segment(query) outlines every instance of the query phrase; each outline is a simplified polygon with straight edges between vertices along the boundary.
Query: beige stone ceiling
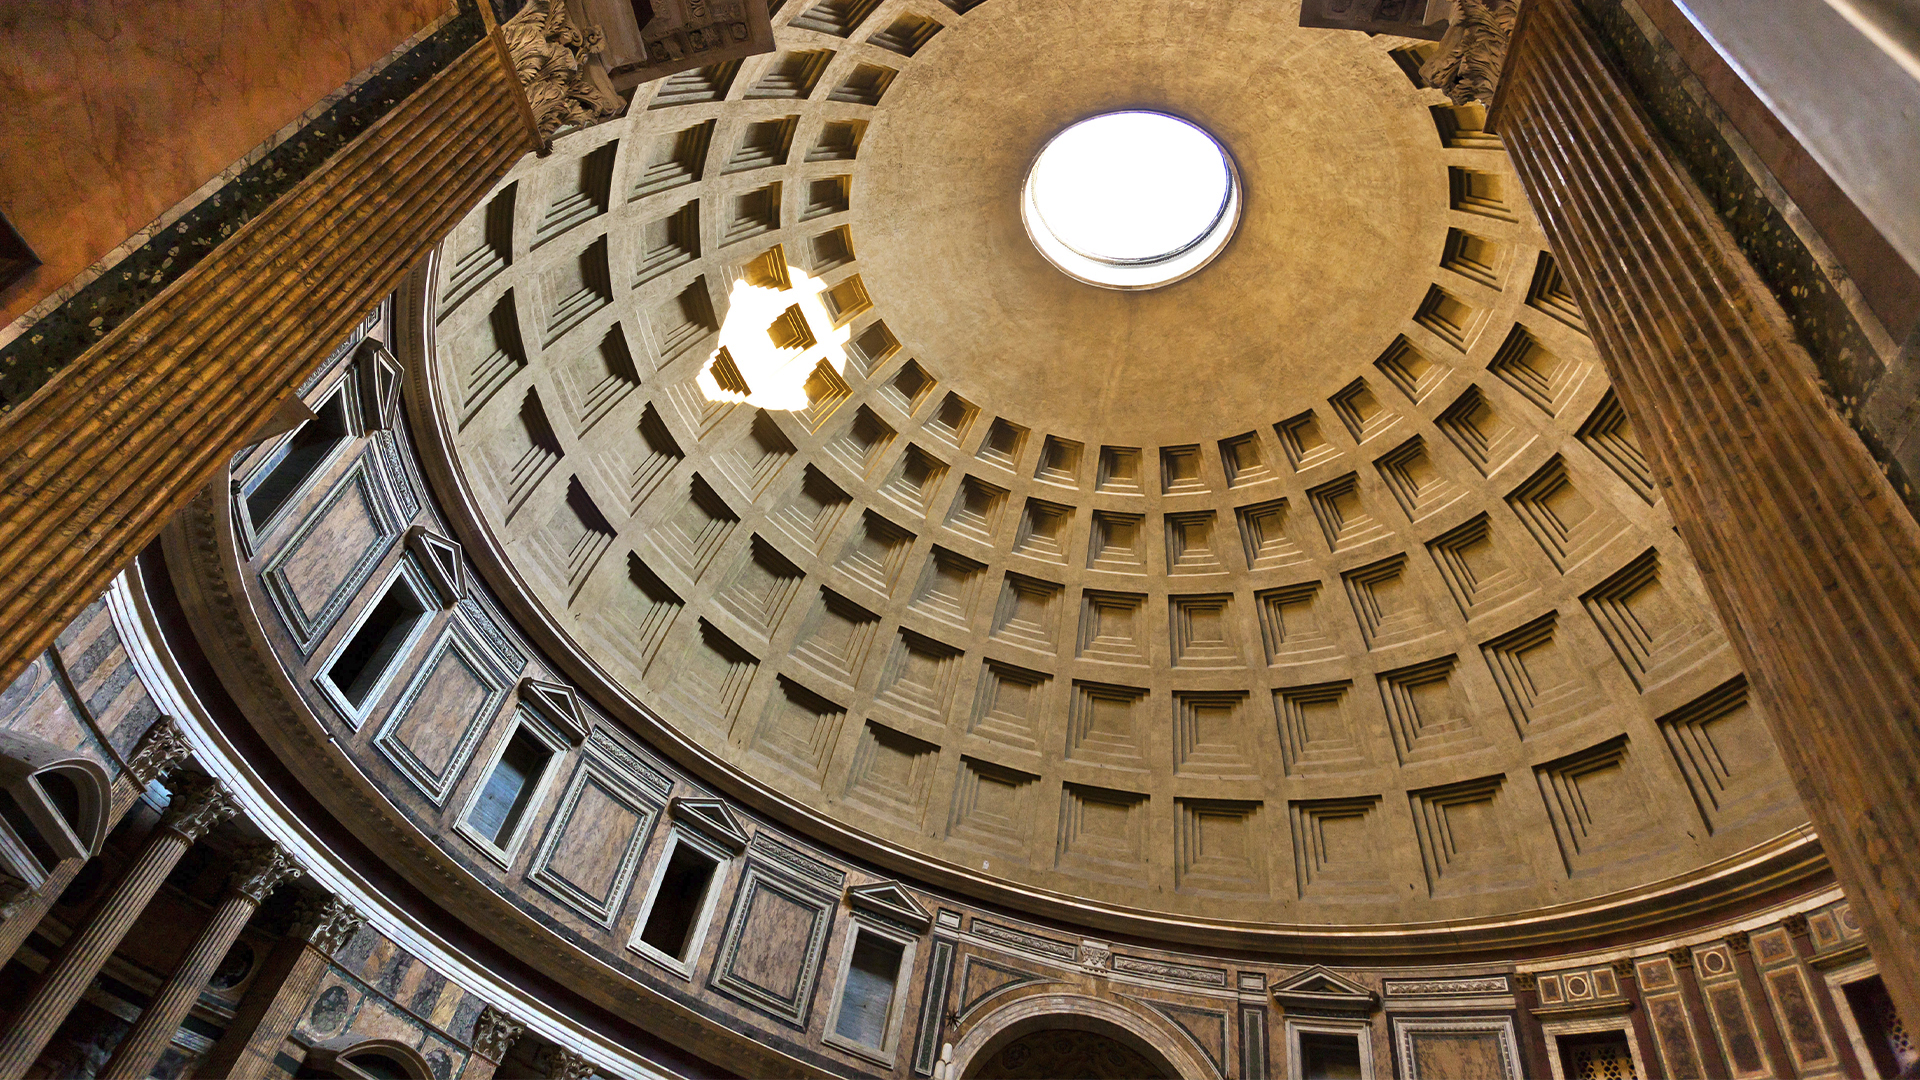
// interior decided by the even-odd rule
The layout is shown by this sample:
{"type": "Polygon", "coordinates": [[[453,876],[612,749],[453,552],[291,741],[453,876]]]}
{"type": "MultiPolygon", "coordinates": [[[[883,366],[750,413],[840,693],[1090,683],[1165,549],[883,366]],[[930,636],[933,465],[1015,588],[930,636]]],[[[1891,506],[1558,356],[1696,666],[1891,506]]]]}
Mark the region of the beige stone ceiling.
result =
{"type": "Polygon", "coordinates": [[[1114,3],[983,4],[921,53],[876,110],[865,141],[852,219],[868,288],[904,344],[967,364],[966,386],[989,411],[1030,415],[1074,438],[1153,446],[1267,426],[1274,402],[1326,397],[1393,341],[1431,283],[1447,230],[1447,170],[1424,95],[1364,35],[1303,31],[1279,24],[1281,5],[1120,0],[1114,3]],[[1128,108],[1168,110],[1207,127],[1228,148],[1241,172],[1247,202],[1237,236],[1203,276],[1143,295],[1122,295],[1077,283],[1048,265],[1028,240],[1019,217],[1018,192],[1032,158],[1052,135],[1088,115],[1128,108]]]}
{"type": "Polygon", "coordinates": [[[1073,902],[1201,920],[1334,926],[1516,916],[1704,873],[1805,821],[1738,670],[1496,141],[1403,74],[1390,40],[1297,28],[1293,4],[990,0],[962,14],[935,0],[791,0],[776,14],[780,54],[642,89],[627,119],[563,138],[551,158],[525,160],[441,251],[430,339],[425,454],[490,582],[560,663],[642,731],[656,722],[687,758],[787,820],[896,867],[1050,912],[1073,902]],[[1248,201],[1240,233],[1218,261],[1185,282],[1146,294],[1077,285],[1045,264],[1020,231],[1017,184],[1038,145],[1073,119],[1119,107],[1167,108],[1207,125],[1237,157],[1248,201]],[[854,343],[799,412],[710,400],[698,389],[731,289],[773,257],[820,278],[854,343]]]}

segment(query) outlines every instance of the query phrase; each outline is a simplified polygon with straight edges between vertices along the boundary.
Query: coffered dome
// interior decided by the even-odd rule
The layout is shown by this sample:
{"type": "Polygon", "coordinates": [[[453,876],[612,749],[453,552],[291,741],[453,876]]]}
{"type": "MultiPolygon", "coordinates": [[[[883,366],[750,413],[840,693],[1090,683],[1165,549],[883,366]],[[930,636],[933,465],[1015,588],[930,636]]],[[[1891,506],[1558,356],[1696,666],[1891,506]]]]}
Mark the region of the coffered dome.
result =
{"type": "Polygon", "coordinates": [[[550,158],[524,160],[442,248],[427,299],[424,457],[489,586],[599,703],[724,789],[782,820],[884,866],[1032,910],[1137,926],[1371,928],[1463,920],[1490,927],[1634,903],[1703,881],[1799,828],[1805,816],[1500,146],[1477,108],[1455,108],[1408,78],[1404,42],[1298,28],[1287,8],[1077,0],[943,6],[929,0],[843,0],[777,12],[778,53],[643,86],[626,119],[562,138],[550,158]],[[1037,251],[1021,221],[1022,183],[1040,147],[1078,119],[1132,108],[1186,117],[1220,140],[1237,168],[1245,206],[1219,257],[1190,277],[1148,292],[1077,282],[1037,251]]]}

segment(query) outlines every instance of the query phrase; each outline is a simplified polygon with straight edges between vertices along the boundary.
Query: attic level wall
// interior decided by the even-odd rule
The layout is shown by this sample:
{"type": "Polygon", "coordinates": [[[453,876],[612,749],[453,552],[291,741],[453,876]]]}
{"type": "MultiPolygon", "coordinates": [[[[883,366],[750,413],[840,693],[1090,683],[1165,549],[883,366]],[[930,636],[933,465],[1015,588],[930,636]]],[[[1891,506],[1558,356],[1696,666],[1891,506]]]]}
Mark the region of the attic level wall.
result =
{"type": "MultiPolygon", "coordinates": [[[[759,872],[729,877],[701,918],[713,931],[685,986],[697,1008],[770,1044],[803,1053],[843,985],[839,956],[856,928],[927,912],[932,924],[905,928],[919,956],[903,985],[902,1023],[891,1067],[855,1055],[836,1058],[837,1074],[925,1077],[950,1044],[960,1065],[1020,1015],[1094,1018],[1152,1034],[1180,1060],[1219,1075],[1263,1079],[1290,1076],[1303,1041],[1330,1034],[1355,1040],[1374,1077],[1447,1077],[1470,1062],[1488,1062],[1500,1078],[1573,1076],[1572,1065],[1617,1043],[1641,1075],[1876,1076],[1893,1051],[1877,980],[1849,904],[1829,889],[1735,921],[1611,950],[1503,964],[1317,967],[1161,948],[993,914],[938,892],[873,883],[829,905],[831,931],[818,949],[803,935],[763,941],[728,962],[711,945],[757,897],[777,922],[771,898],[805,896],[795,872],[862,880],[861,871],[820,850],[764,861],[775,849],[759,839],[746,857],[759,872]],[[751,963],[758,974],[788,972],[819,987],[800,1011],[809,1034],[766,1035],[758,1011],[720,994],[734,965],[751,963]]],[[[284,904],[256,917],[162,1057],[163,1075],[189,1075],[215,1061],[245,1061],[246,1075],[287,1080],[329,1055],[380,1042],[416,1056],[437,1080],[623,1074],[579,1055],[565,1035],[531,1032],[509,1002],[492,999],[381,928],[405,920],[402,907],[343,916],[312,930],[284,904]]],[[[93,756],[112,769],[160,714],[104,597],[85,611],[47,652],[0,694],[0,730],[26,731],[93,756]]],[[[184,941],[160,925],[197,926],[219,861],[204,855],[185,862],[41,1057],[39,1072],[72,1075],[111,1052],[184,941]]],[[[130,857],[156,816],[130,789],[116,807],[131,814],[71,889],[69,871],[42,896],[17,897],[1,927],[0,1015],[8,1015],[130,857]]],[[[733,811],[700,808],[680,820],[724,831],[733,811]]],[[[637,883],[653,880],[655,854],[633,869],[637,883]]]]}

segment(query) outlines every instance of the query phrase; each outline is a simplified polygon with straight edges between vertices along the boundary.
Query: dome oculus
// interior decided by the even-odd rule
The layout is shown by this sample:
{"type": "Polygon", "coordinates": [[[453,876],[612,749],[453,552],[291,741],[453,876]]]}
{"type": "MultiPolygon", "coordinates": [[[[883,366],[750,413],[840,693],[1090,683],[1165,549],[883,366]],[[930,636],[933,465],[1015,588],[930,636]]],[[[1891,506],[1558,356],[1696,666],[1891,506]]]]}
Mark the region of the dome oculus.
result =
{"type": "Polygon", "coordinates": [[[1061,271],[1090,284],[1125,290],[1150,289],[1177,281],[1203,268],[1224,246],[1236,226],[1241,202],[1236,171],[1222,146],[1202,128],[1176,117],[1146,110],[1102,114],[1074,124],[1053,137],[1037,155],[1024,183],[1022,217],[1034,245],[1061,271]]]}

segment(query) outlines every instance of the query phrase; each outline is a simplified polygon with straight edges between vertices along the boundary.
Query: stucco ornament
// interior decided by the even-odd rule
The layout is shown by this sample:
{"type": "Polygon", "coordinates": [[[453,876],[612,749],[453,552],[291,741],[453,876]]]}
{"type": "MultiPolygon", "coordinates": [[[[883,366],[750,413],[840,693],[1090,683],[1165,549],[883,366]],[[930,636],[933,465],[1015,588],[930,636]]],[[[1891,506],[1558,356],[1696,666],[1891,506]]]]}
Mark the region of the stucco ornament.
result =
{"type": "Polygon", "coordinates": [[[229,887],[232,891],[258,903],[280,885],[305,872],[299,863],[281,847],[270,842],[250,848],[243,852],[232,875],[229,887]]]}
{"type": "Polygon", "coordinates": [[[1472,102],[1491,104],[1500,76],[1518,14],[1519,0],[1457,0],[1457,10],[1450,27],[1440,42],[1440,51],[1422,66],[1421,74],[1428,84],[1444,92],[1455,105],[1463,105],[1472,102]]]}
{"type": "Polygon", "coordinates": [[[1087,942],[1082,944],[1080,963],[1082,970],[1090,974],[1103,975],[1108,974],[1111,966],[1112,952],[1103,945],[1087,942]]]}
{"type": "Polygon", "coordinates": [[[481,1012],[474,1025],[472,1043],[474,1052],[496,1063],[504,1060],[512,1045],[525,1032],[525,1025],[489,1004],[481,1012]]]}
{"type": "Polygon", "coordinates": [[[364,916],[349,903],[337,896],[329,894],[321,897],[307,897],[302,899],[296,909],[295,932],[301,935],[320,953],[330,956],[347,943],[365,924],[364,916]]]}
{"type": "Polygon", "coordinates": [[[584,126],[619,115],[626,106],[589,59],[605,50],[604,33],[597,27],[582,28],[571,16],[565,0],[532,0],[500,29],[535,118],[543,141],[563,127],[584,126]]]}

